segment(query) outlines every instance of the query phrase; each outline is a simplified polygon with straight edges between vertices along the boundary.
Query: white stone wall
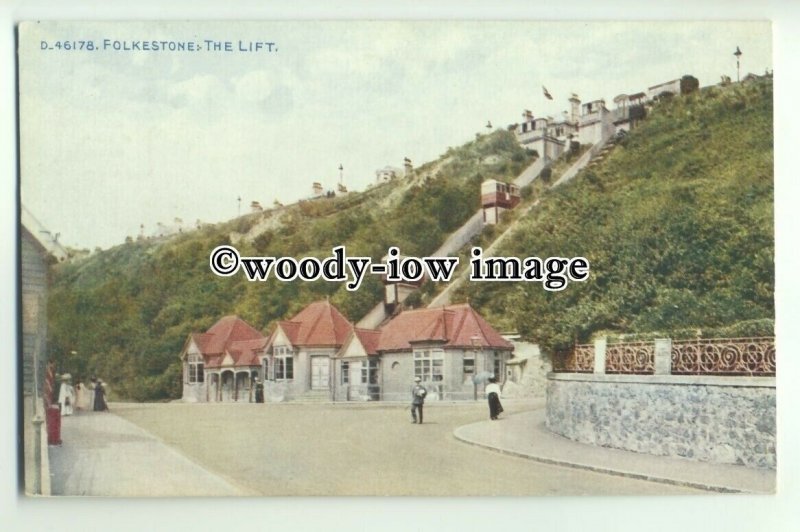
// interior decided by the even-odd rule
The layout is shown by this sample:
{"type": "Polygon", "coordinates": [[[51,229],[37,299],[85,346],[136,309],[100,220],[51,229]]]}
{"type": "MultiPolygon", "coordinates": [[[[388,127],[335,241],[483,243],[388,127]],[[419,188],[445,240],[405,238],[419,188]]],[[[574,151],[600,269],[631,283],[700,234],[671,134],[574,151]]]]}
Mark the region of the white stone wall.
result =
{"type": "Polygon", "coordinates": [[[582,144],[594,144],[600,140],[602,136],[602,122],[600,121],[593,122],[581,125],[579,133],[579,142],[582,144]]]}
{"type": "Polygon", "coordinates": [[[389,353],[381,356],[382,394],[383,400],[388,401],[398,401],[411,400],[410,391],[413,385],[414,369],[413,358],[409,352],[403,353],[389,353]]]}
{"type": "Polygon", "coordinates": [[[507,365],[510,378],[506,382],[503,388],[503,396],[508,397],[544,397],[547,386],[547,376],[552,370],[552,366],[547,357],[543,356],[537,344],[516,340],[511,340],[514,346],[514,354],[517,359],[525,359],[522,364],[507,365]]]}
{"type": "Polygon", "coordinates": [[[663,83],[652,87],[648,88],[647,93],[647,99],[649,102],[664,92],[668,92],[674,94],[680,94],[680,78],[672,81],[663,83]]]}
{"type": "Polygon", "coordinates": [[[772,469],[776,468],[776,418],[775,379],[766,377],[718,377],[550,374],[547,388],[547,429],[573,440],[589,444],[657,455],[681,457],[694,460],[772,469]]]}
{"type": "Polygon", "coordinates": [[[182,398],[183,401],[192,403],[197,402],[206,402],[207,398],[206,383],[195,383],[189,384],[184,382],[182,398]]]}
{"type": "Polygon", "coordinates": [[[522,146],[528,149],[534,150],[538,153],[540,158],[546,158],[551,161],[558,158],[564,152],[564,143],[553,139],[542,137],[541,132],[537,132],[538,138],[520,138],[520,142],[522,146]]]}
{"type": "MultiPolygon", "coordinates": [[[[436,401],[472,400],[475,392],[471,375],[465,376],[463,372],[463,362],[465,354],[473,355],[472,351],[466,351],[462,349],[446,349],[444,353],[444,368],[442,381],[430,383],[422,382],[429,392],[425,402],[436,401]]],[[[412,352],[383,354],[381,358],[382,392],[382,399],[386,401],[399,401],[410,400],[410,390],[413,385],[414,373],[414,361],[412,352]]],[[[479,373],[492,371],[492,360],[493,350],[478,351],[475,363],[475,370],[479,373]]],[[[478,387],[478,394],[482,393],[485,383],[481,383],[478,387]]]]}

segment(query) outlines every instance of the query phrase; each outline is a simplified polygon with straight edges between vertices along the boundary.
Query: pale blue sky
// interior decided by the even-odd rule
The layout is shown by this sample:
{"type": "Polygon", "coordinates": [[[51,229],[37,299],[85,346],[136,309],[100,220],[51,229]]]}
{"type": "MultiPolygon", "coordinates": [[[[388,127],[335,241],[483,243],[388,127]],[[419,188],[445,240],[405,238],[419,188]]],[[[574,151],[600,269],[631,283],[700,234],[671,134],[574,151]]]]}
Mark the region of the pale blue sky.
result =
{"type": "Polygon", "coordinates": [[[347,187],[360,191],[374,181],[374,171],[386,165],[401,166],[405,155],[419,165],[470,139],[489,121],[500,128],[518,121],[523,108],[539,116],[559,116],[573,91],[584,101],[605,98],[609,105],[618,93],[632,93],[685,74],[695,75],[703,85],[717,83],[723,73],[736,78],[734,48],[742,48],[742,75],[772,68],[770,23],[739,22],[673,23],[453,22],[431,22],[137,23],[42,23],[20,28],[20,83],[23,203],[68,246],[109,247],[137,234],[142,222],[147,233],[179,216],[188,225],[199,219],[211,223],[236,216],[239,195],[243,214],[253,199],[268,207],[276,198],[285,203],[309,195],[313,180],[333,189],[342,163],[347,187]],[[184,40],[275,41],[278,53],[59,51],[41,51],[41,41],[90,39],[99,44],[104,40],[184,40]],[[554,95],[554,102],[542,97],[542,84],[554,95]]]}

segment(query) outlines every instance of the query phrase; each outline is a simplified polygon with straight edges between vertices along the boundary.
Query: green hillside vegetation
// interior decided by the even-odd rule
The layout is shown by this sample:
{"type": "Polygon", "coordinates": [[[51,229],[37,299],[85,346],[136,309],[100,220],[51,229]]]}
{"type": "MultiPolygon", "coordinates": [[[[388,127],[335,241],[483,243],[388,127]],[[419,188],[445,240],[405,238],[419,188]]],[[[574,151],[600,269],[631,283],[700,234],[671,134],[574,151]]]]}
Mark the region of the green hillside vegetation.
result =
{"type": "Polygon", "coordinates": [[[496,254],[500,256],[585,257],[591,262],[591,277],[586,283],[572,283],[562,292],[546,292],[540,283],[467,283],[457,292],[458,299],[467,300],[496,326],[517,331],[552,352],[601,334],[681,337],[736,336],[772,334],[774,314],[773,151],[772,79],[763,79],[749,84],[707,88],[697,93],[660,101],[651,111],[647,120],[616,147],[602,164],[584,171],[570,184],[542,193],[540,205],[530,212],[496,254]]]}
{"type": "Polygon", "coordinates": [[[357,320],[382,299],[382,287],[377,276],[367,276],[358,292],[347,292],[342,283],[314,282],[247,282],[241,273],[229,278],[216,277],[207,267],[210,250],[221,244],[234,244],[242,255],[328,257],[333,247],[345,244],[349,255],[369,256],[378,261],[391,245],[398,245],[404,255],[422,256],[435,250],[450,232],[462,225],[479,207],[480,182],[489,178],[511,180],[535,159],[516,144],[513,133],[500,130],[448,151],[439,159],[416,168],[413,178],[403,178],[356,193],[329,199],[319,199],[253,214],[172,237],[130,242],[74,262],[55,266],[48,306],[49,319],[48,348],[58,370],[71,372],[76,378],[86,379],[93,374],[110,382],[116,397],[135,400],[162,400],[180,397],[181,373],[178,355],[189,333],[203,331],[224,315],[236,314],[266,333],[276,320],[288,318],[310,302],[328,296],[352,322],[357,320]]]}

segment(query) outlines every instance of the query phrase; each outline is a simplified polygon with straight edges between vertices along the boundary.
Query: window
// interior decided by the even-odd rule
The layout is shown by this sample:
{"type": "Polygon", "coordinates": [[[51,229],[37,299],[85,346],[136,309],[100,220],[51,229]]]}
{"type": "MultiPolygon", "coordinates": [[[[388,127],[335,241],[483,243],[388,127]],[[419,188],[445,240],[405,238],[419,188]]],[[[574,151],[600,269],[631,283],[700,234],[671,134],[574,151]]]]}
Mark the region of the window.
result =
{"type": "Polygon", "coordinates": [[[474,355],[470,353],[464,355],[463,364],[463,371],[464,375],[474,375],[475,371],[475,362],[474,355]]]}
{"type": "Polygon", "coordinates": [[[200,383],[204,382],[204,365],[202,356],[195,354],[187,356],[187,383],[200,383]]]}
{"type": "Polygon", "coordinates": [[[494,376],[502,382],[503,378],[503,358],[501,353],[495,351],[494,353],[493,368],[494,376]]]}
{"type": "Polygon", "coordinates": [[[269,359],[265,357],[263,360],[263,381],[270,380],[269,369],[269,359]]]}
{"type": "Polygon", "coordinates": [[[444,353],[442,349],[420,349],[414,351],[414,355],[415,377],[420,377],[422,381],[429,382],[439,382],[443,380],[444,353]]]}
{"type": "Polygon", "coordinates": [[[368,360],[361,363],[361,384],[378,384],[378,360],[368,360]]]}
{"type": "Polygon", "coordinates": [[[343,361],[341,364],[341,383],[344,384],[349,384],[349,361],[343,361]]]}
{"type": "Polygon", "coordinates": [[[275,380],[293,380],[293,358],[292,351],[285,346],[274,347],[274,364],[275,380]]]}

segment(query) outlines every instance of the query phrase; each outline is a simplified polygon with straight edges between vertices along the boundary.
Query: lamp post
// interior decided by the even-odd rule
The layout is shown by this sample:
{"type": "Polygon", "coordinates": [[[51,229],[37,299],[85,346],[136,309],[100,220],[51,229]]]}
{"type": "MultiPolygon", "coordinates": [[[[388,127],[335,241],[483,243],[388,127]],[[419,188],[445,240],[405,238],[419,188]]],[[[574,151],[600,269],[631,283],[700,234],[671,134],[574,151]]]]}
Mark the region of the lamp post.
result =
{"type": "Polygon", "coordinates": [[[740,80],[740,57],[742,53],[737,45],[736,50],[733,55],[736,56],[737,66],[737,84],[740,80]]]}
{"type": "Polygon", "coordinates": [[[477,389],[478,385],[477,381],[478,375],[477,369],[478,365],[477,359],[478,357],[478,347],[480,344],[480,337],[477,335],[475,335],[470,338],[473,352],[473,375],[472,379],[473,383],[473,392],[474,400],[477,401],[477,389]]]}

